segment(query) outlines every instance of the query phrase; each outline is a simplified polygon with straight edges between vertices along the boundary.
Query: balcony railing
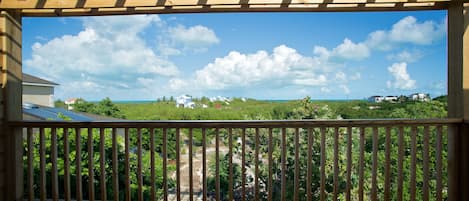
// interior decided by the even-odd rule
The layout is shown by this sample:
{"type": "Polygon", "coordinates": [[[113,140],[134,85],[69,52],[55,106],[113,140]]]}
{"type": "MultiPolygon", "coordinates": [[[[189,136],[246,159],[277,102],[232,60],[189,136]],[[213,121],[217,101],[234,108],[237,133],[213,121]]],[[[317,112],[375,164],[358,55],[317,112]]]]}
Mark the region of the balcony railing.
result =
{"type": "Polygon", "coordinates": [[[10,126],[24,129],[25,200],[57,200],[204,200],[357,200],[427,200],[431,198],[439,201],[447,199],[447,145],[448,129],[463,123],[459,119],[413,120],[400,119],[396,120],[315,120],[293,121],[153,121],[91,122],[54,122],[48,121],[26,122],[10,122],[10,126]]]}

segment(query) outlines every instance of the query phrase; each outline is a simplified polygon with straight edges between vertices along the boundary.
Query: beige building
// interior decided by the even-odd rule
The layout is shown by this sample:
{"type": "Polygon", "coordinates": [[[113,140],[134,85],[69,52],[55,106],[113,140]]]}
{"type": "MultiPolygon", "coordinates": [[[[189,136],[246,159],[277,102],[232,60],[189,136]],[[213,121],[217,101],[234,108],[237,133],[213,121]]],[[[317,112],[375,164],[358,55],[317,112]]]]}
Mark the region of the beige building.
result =
{"type": "Polygon", "coordinates": [[[54,87],[59,84],[46,80],[27,74],[23,73],[23,84],[22,82],[23,89],[23,93],[22,97],[23,99],[23,103],[30,103],[42,106],[54,107],[54,101],[53,97],[54,93],[54,87]]]}

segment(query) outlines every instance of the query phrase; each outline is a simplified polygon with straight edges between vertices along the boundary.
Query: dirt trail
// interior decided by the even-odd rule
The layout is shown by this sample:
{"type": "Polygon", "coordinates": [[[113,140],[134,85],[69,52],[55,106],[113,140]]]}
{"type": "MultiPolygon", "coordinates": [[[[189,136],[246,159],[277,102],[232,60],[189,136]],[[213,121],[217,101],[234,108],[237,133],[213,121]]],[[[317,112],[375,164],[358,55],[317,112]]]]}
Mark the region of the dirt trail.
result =
{"type": "MultiPolygon", "coordinates": [[[[202,146],[197,146],[193,145],[193,155],[192,159],[193,161],[193,188],[194,200],[202,200],[202,159],[203,155],[202,150],[202,146]]],[[[189,172],[189,157],[188,144],[184,144],[181,148],[181,150],[185,149],[185,152],[181,151],[180,160],[180,174],[181,184],[180,182],[181,190],[181,200],[189,200],[189,191],[190,187],[189,172]]],[[[207,170],[211,159],[215,154],[215,147],[214,143],[210,143],[207,147],[206,151],[207,163],[207,170]]],[[[221,142],[219,147],[220,153],[220,157],[228,152],[228,148],[221,142]]],[[[176,201],[176,193],[168,193],[168,200],[172,201],[176,201]]],[[[170,176],[176,181],[176,173],[175,172],[170,176]]],[[[182,137],[183,139],[186,137],[182,137]]],[[[187,142],[186,140],[183,141],[187,142]]],[[[208,175],[208,169],[207,172],[208,175]]]]}

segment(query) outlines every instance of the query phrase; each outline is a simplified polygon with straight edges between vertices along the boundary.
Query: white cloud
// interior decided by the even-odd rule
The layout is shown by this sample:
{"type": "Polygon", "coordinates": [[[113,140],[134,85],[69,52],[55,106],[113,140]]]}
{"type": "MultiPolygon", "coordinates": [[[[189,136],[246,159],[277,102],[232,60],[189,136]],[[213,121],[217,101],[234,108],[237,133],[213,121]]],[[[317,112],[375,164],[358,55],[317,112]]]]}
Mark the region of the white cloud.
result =
{"type": "MultiPolygon", "coordinates": [[[[330,50],[324,47],[318,46],[314,46],[314,54],[315,54],[325,60],[332,60],[336,59],[349,60],[362,60],[370,57],[372,50],[389,51],[393,49],[398,43],[407,43],[417,45],[430,45],[445,36],[446,30],[446,21],[438,23],[431,21],[418,22],[416,18],[412,16],[408,16],[395,23],[390,30],[378,30],[370,33],[365,41],[355,43],[346,37],[343,42],[330,50]]],[[[401,59],[405,59],[404,55],[400,55],[401,59]]]]}
{"type": "Polygon", "coordinates": [[[361,79],[361,74],[362,73],[356,72],[354,74],[350,76],[350,80],[354,81],[357,80],[361,79]]]}
{"type": "Polygon", "coordinates": [[[325,93],[329,93],[332,91],[327,87],[321,87],[320,90],[321,92],[325,93]]]}
{"type": "Polygon", "coordinates": [[[395,54],[391,54],[387,56],[387,59],[396,61],[401,62],[412,63],[417,61],[421,59],[423,56],[422,52],[415,50],[410,52],[406,50],[402,50],[404,51],[395,54]]]}
{"type": "Polygon", "coordinates": [[[326,66],[322,66],[319,58],[307,57],[300,54],[294,49],[283,45],[274,48],[272,54],[262,50],[252,54],[243,54],[234,50],[224,57],[215,59],[212,63],[210,63],[203,68],[195,72],[192,78],[189,78],[188,83],[181,85],[179,80],[174,80],[169,84],[174,90],[181,86],[190,86],[194,88],[208,90],[236,89],[255,85],[260,86],[279,86],[290,85],[313,86],[322,86],[328,83],[328,70],[334,70],[331,68],[327,70],[326,66]]]}
{"type": "Polygon", "coordinates": [[[346,59],[359,60],[364,59],[370,56],[370,53],[368,48],[365,44],[361,43],[357,44],[350,40],[351,39],[345,38],[347,39],[344,39],[343,43],[337,46],[333,51],[333,55],[337,56],[337,57],[346,59]]]}
{"type": "Polygon", "coordinates": [[[187,46],[198,47],[202,46],[203,47],[210,45],[217,44],[220,42],[214,31],[204,26],[198,25],[186,28],[186,27],[182,25],[177,25],[179,26],[172,27],[168,29],[169,37],[176,42],[181,43],[187,46]]]}
{"type": "Polygon", "coordinates": [[[340,71],[335,74],[335,78],[336,80],[341,82],[345,82],[347,81],[347,77],[345,73],[341,71],[340,71]]]}
{"type": "Polygon", "coordinates": [[[348,60],[361,60],[369,57],[370,56],[370,52],[368,47],[363,43],[355,43],[349,39],[347,37],[343,42],[331,50],[328,50],[327,48],[319,46],[315,46],[314,49],[314,54],[315,54],[324,60],[332,59],[339,58],[337,59],[348,60]]]}
{"type": "Polygon", "coordinates": [[[72,92],[80,92],[86,89],[94,88],[103,92],[108,92],[112,89],[119,89],[127,87],[121,83],[128,84],[127,88],[136,88],[140,87],[136,81],[136,77],[146,77],[150,79],[159,79],[178,75],[179,71],[176,65],[156,54],[139,34],[161,21],[157,16],[138,15],[136,16],[120,16],[84,18],[83,23],[84,27],[79,33],[72,35],[66,35],[41,43],[35,43],[32,48],[32,58],[25,60],[25,67],[40,74],[46,74],[61,85],[58,89],[58,95],[73,96],[72,92]],[[73,91],[69,87],[78,91],[73,91]]]}
{"type": "Polygon", "coordinates": [[[158,37],[158,50],[161,55],[170,56],[178,55],[182,55],[186,53],[198,53],[207,51],[209,47],[220,43],[220,39],[216,35],[215,31],[207,27],[200,25],[190,27],[186,27],[180,24],[172,27],[163,27],[163,34],[158,37]]]}
{"type": "Polygon", "coordinates": [[[389,34],[389,36],[392,41],[413,43],[421,45],[428,45],[434,42],[434,40],[443,36],[446,30],[446,27],[444,23],[440,24],[436,24],[435,22],[431,21],[427,21],[420,23],[418,23],[416,18],[412,16],[408,16],[399,21],[398,23],[394,24],[392,29],[389,34]]]}
{"type": "Polygon", "coordinates": [[[348,86],[344,85],[339,85],[339,88],[342,89],[343,93],[346,94],[350,94],[350,88],[349,90],[348,86]]]}
{"type": "Polygon", "coordinates": [[[407,71],[407,63],[403,62],[401,63],[395,63],[392,65],[388,67],[388,69],[389,73],[393,76],[394,80],[390,81],[392,80],[387,81],[387,84],[388,88],[393,88],[397,89],[408,90],[415,89],[416,87],[416,81],[412,79],[411,78],[407,71]]]}
{"type": "Polygon", "coordinates": [[[390,50],[397,43],[408,43],[418,45],[429,45],[440,39],[445,36],[446,30],[446,20],[439,23],[433,21],[429,21],[419,22],[414,16],[409,16],[402,19],[393,25],[391,30],[380,30],[370,33],[365,43],[368,47],[381,50],[390,50]]]}

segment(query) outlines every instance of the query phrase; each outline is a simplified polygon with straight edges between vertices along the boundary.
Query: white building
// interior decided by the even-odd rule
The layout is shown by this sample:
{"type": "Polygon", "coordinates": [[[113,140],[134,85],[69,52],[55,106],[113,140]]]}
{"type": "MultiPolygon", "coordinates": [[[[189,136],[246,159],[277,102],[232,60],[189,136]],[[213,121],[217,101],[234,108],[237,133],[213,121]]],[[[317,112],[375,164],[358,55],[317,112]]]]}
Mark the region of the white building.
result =
{"type": "Polygon", "coordinates": [[[67,105],[67,109],[69,110],[73,110],[73,105],[77,102],[78,98],[71,98],[66,100],[63,102],[67,105]]]}
{"type": "Polygon", "coordinates": [[[382,96],[372,96],[368,98],[368,100],[369,102],[378,103],[382,102],[384,99],[384,97],[382,96]]]}
{"type": "Polygon", "coordinates": [[[428,94],[420,93],[415,93],[413,94],[412,94],[408,96],[409,100],[416,101],[420,101],[425,102],[430,101],[430,96],[428,94]]]}
{"type": "Polygon", "coordinates": [[[195,108],[195,104],[192,100],[192,96],[187,95],[183,95],[176,98],[176,107],[179,108],[195,108]]]}
{"type": "Polygon", "coordinates": [[[397,102],[398,101],[398,97],[396,96],[386,96],[385,98],[384,96],[384,101],[391,102],[397,102]]]}
{"type": "Polygon", "coordinates": [[[211,97],[209,98],[210,102],[220,101],[223,102],[231,102],[232,100],[233,99],[221,96],[217,96],[215,97],[211,97]]]}
{"type": "Polygon", "coordinates": [[[46,80],[27,74],[23,73],[23,80],[22,84],[23,92],[22,96],[23,104],[28,103],[36,104],[37,105],[50,107],[54,107],[54,87],[59,84],[46,80]]]}

